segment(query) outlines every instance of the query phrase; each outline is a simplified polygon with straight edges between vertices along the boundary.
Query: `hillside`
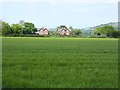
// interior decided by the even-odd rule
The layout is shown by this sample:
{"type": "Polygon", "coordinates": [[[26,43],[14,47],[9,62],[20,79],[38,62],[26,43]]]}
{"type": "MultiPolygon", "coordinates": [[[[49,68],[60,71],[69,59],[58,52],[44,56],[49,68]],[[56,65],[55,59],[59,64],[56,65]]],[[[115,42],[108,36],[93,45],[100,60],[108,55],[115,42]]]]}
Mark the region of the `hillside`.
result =
{"type": "Polygon", "coordinates": [[[98,25],[93,27],[89,27],[81,29],[82,31],[86,33],[90,33],[96,29],[96,27],[109,26],[113,26],[115,30],[120,30],[120,22],[110,22],[110,23],[98,25]]]}
{"type": "Polygon", "coordinates": [[[117,30],[120,30],[120,22],[110,22],[110,23],[98,25],[97,26],[84,28],[81,30],[95,30],[96,27],[107,26],[112,26],[117,30]],[[118,28],[119,26],[119,29],[118,28]]]}

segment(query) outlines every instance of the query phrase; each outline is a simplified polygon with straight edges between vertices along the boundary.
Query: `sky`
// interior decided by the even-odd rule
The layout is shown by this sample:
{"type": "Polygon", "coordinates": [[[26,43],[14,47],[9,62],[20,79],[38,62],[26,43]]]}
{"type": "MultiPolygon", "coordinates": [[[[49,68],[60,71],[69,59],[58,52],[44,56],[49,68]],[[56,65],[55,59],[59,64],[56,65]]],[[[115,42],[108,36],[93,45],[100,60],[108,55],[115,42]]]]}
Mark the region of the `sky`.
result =
{"type": "Polygon", "coordinates": [[[118,20],[118,1],[120,0],[0,0],[0,20],[2,20],[8,22],[10,25],[14,23],[19,23],[20,20],[24,20],[26,22],[31,22],[35,24],[35,27],[39,28],[43,26],[47,28],[55,28],[58,26],[62,25],[71,26],[74,28],[84,28],[94,26],[111,22],[117,22],[118,20]]]}

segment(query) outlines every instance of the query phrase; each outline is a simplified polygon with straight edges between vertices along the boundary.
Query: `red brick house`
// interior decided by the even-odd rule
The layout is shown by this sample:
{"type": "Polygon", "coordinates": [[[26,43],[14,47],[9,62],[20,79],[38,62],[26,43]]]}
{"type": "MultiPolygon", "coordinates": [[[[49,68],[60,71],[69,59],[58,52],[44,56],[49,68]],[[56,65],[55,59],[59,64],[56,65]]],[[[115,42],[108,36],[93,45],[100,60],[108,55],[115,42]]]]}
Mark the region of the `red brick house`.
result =
{"type": "Polygon", "coordinates": [[[49,35],[49,30],[46,28],[43,27],[39,29],[38,30],[36,33],[36,34],[43,35],[49,35]]]}
{"type": "Polygon", "coordinates": [[[66,26],[62,25],[61,26],[57,28],[57,34],[61,36],[70,36],[71,34],[71,29],[68,29],[66,26]]]}

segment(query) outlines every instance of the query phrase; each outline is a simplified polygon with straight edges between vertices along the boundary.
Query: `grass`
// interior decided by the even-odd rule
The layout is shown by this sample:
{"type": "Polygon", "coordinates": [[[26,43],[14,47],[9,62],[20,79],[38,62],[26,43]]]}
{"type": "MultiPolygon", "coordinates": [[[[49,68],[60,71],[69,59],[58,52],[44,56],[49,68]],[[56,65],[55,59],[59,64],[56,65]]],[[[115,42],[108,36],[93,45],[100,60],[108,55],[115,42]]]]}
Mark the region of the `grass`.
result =
{"type": "Polygon", "coordinates": [[[95,38],[96,39],[88,38],[80,38],[82,39],[76,38],[29,38],[23,37],[25,38],[3,38],[3,59],[2,63],[3,69],[2,77],[3,81],[3,88],[56,88],[117,88],[118,86],[118,46],[117,39],[107,39],[101,38],[103,39],[95,38]]]}

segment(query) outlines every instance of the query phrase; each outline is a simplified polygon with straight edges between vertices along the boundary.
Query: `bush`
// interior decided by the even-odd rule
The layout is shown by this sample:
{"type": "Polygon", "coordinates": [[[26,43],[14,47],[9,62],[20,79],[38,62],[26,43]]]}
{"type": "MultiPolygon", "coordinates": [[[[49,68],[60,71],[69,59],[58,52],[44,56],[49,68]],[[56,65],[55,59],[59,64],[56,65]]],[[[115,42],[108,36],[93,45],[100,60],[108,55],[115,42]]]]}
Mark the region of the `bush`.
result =
{"type": "Polygon", "coordinates": [[[92,35],[92,36],[89,37],[91,38],[107,38],[107,36],[96,35],[92,35]]]}
{"type": "Polygon", "coordinates": [[[7,35],[4,37],[50,37],[47,35],[43,35],[31,34],[13,34],[11,35],[7,35]]]}

